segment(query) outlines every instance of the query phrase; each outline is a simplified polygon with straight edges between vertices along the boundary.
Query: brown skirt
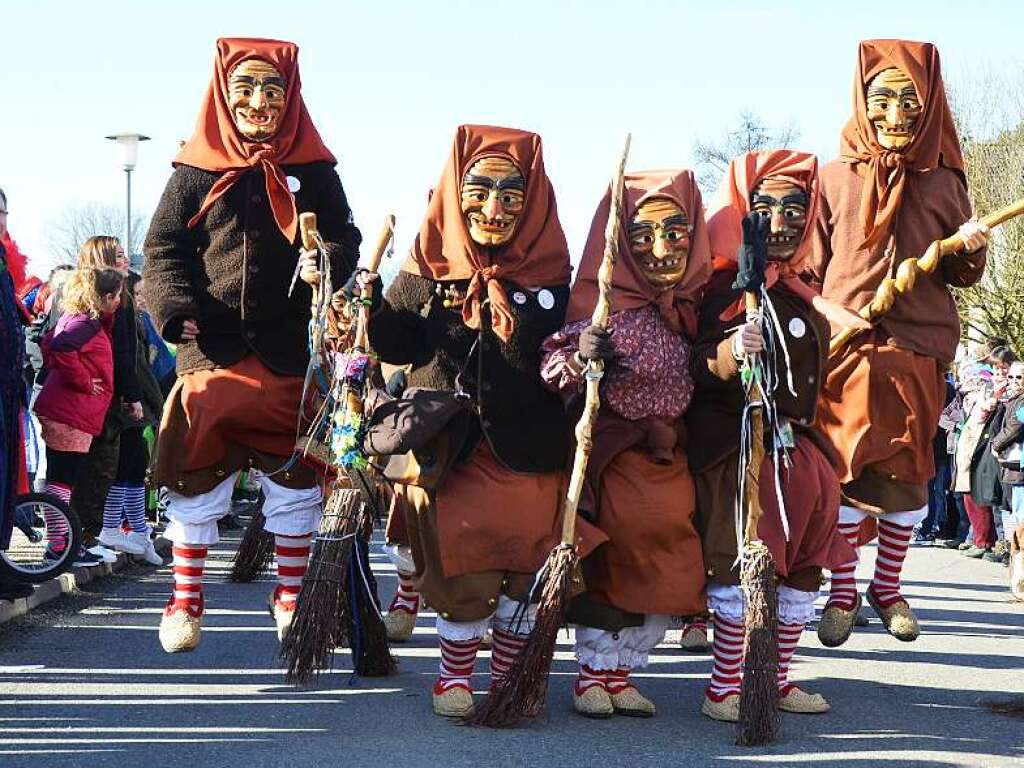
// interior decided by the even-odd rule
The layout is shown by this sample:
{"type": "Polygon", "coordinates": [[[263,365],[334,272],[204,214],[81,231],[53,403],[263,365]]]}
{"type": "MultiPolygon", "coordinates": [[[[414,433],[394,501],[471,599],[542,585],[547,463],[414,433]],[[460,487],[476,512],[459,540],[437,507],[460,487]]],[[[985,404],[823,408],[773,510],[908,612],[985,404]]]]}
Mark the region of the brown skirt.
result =
{"type": "MultiPolygon", "coordinates": [[[[397,504],[404,512],[406,533],[416,567],[414,582],[428,604],[435,608],[443,619],[454,621],[475,621],[488,617],[495,609],[501,592],[521,601],[527,597],[535,575],[561,537],[561,503],[565,481],[563,472],[537,475],[515,473],[500,464],[483,440],[469,461],[454,466],[436,492],[409,485],[396,485],[397,504]]],[[[577,545],[582,558],[606,537],[581,519],[577,526],[577,545]]]]}
{"type": "Polygon", "coordinates": [[[226,476],[251,466],[274,475],[272,480],[288,488],[309,488],[317,484],[314,472],[299,464],[280,472],[294,451],[299,407],[303,385],[303,378],[275,374],[265,367],[254,354],[228,368],[194,371],[178,378],[165,404],[158,440],[154,468],[154,481],[188,497],[213,490],[226,476]]]}
{"type": "Polygon", "coordinates": [[[872,514],[918,509],[927,503],[927,486],[935,472],[932,445],[945,395],[943,372],[937,359],[882,343],[877,337],[861,344],[839,359],[828,372],[819,405],[816,427],[823,432],[841,458],[840,478],[843,494],[848,502],[872,514]]]}
{"type": "Polygon", "coordinates": [[[693,480],[683,453],[676,449],[672,463],[654,463],[643,450],[631,449],[618,454],[601,474],[599,512],[596,525],[608,538],[608,543],[596,549],[586,561],[584,570],[588,597],[625,612],[640,614],[690,615],[705,611],[704,587],[705,581],[700,539],[694,524],[696,506],[693,480]]]}
{"type": "MultiPolygon", "coordinates": [[[[789,529],[789,541],[785,535],[776,494],[772,459],[767,456],[760,471],[760,497],[762,513],[757,533],[771,551],[778,576],[782,582],[796,589],[810,592],[820,588],[822,568],[831,569],[852,561],[856,554],[838,529],[839,485],[835,471],[817,446],[806,435],[798,435],[795,448],[790,451],[791,467],[782,473],[781,483],[789,529]]],[[[712,583],[730,585],[739,583],[735,522],[735,510],[738,476],[738,453],[734,453],[695,477],[699,519],[708,578],[712,583]]]]}

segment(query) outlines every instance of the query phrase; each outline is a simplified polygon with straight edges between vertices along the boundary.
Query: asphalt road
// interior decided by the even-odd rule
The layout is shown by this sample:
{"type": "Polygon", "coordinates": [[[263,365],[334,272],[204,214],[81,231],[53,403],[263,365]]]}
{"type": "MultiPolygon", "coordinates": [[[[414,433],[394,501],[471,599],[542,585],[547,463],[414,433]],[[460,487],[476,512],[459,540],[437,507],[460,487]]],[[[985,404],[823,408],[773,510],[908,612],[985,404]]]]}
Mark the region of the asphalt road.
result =
{"type": "MultiPolygon", "coordinates": [[[[438,663],[432,613],[424,612],[412,641],[396,648],[401,674],[387,679],[351,681],[346,652],[337,654],[337,669],[308,690],[285,685],[276,657],[277,641],[265,607],[270,581],[236,586],[224,581],[230,548],[215,549],[208,570],[207,617],[202,646],[191,654],[165,655],[157,644],[156,627],[169,590],[169,571],[135,569],[88,586],[94,591],[70,598],[0,627],[0,767],[9,768],[56,766],[240,766],[244,768],[338,766],[700,766],[1024,766],[1024,720],[990,712],[985,704],[1024,696],[1024,605],[1009,602],[1003,567],[965,559],[949,550],[914,549],[909,556],[904,591],[918,610],[924,633],[916,643],[903,644],[885,634],[876,619],[837,651],[821,647],[812,631],[805,634],[794,665],[793,679],[828,697],[834,710],[822,716],[785,715],[781,741],[766,750],[735,747],[733,727],[702,718],[699,708],[710,665],[710,656],[685,654],[667,642],[638,680],[660,708],[656,719],[591,721],[573,715],[569,691],[574,670],[568,640],[561,639],[547,710],[534,724],[516,731],[475,730],[441,721],[430,713],[429,689],[438,663]]],[[[392,567],[379,555],[374,556],[382,589],[390,593],[396,585],[392,567]]],[[[859,576],[863,585],[874,555],[867,549],[859,576]]],[[[486,688],[487,674],[479,674],[477,689],[486,688]]]]}

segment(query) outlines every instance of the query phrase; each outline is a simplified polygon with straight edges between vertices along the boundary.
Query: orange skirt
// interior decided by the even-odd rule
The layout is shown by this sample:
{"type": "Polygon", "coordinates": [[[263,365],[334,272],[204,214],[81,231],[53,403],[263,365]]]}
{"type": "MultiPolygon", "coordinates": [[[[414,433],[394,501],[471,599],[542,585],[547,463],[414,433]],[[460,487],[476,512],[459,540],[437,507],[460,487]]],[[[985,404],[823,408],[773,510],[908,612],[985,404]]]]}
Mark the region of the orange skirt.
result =
{"type": "MultiPolygon", "coordinates": [[[[210,490],[224,477],[249,465],[270,472],[280,469],[294,452],[299,408],[303,385],[302,377],[278,375],[266,368],[255,355],[251,355],[229,368],[193,371],[179,377],[165,404],[157,446],[155,468],[157,482],[190,496],[210,490]]],[[[316,482],[311,470],[298,465],[275,476],[276,481],[288,487],[310,487],[316,482]]]]}
{"type": "Polygon", "coordinates": [[[597,527],[609,537],[609,542],[594,551],[586,565],[586,587],[591,596],[622,611],[639,614],[693,615],[705,610],[704,590],[705,574],[700,538],[694,524],[696,507],[694,483],[684,454],[677,449],[671,464],[653,463],[642,450],[629,449],[615,457],[602,473],[597,527]]]}
{"type": "Polygon", "coordinates": [[[943,373],[937,359],[869,340],[845,355],[829,370],[819,403],[816,427],[825,435],[842,459],[837,473],[847,495],[864,496],[866,502],[886,508],[885,496],[899,497],[906,494],[886,492],[869,486],[888,483],[919,489],[913,498],[920,498],[935,472],[932,445],[945,395],[943,373]],[[855,484],[856,491],[851,491],[847,484],[855,484]]]}
{"type": "MultiPolygon", "coordinates": [[[[486,441],[482,440],[471,460],[454,465],[436,492],[437,529],[443,572],[446,578],[488,571],[500,571],[531,574],[538,570],[559,540],[561,531],[561,507],[566,481],[563,473],[521,474],[508,469],[495,458],[486,441]]],[[[584,536],[585,524],[577,527],[577,538],[584,536]]],[[[590,545],[584,542],[580,550],[588,551],[590,545]]]]}

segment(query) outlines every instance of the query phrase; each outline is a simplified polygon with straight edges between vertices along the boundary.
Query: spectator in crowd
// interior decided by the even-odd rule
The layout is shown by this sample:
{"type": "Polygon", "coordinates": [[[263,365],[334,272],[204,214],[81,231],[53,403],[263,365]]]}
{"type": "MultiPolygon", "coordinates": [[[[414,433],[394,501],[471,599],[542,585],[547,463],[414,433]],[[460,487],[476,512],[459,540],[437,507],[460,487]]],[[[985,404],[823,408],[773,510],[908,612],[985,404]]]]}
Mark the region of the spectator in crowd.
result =
{"type": "MultiPolygon", "coordinates": [[[[929,486],[928,514],[919,527],[914,539],[918,543],[931,543],[935,541],[937,533],[944,527],[947,515],[947,494],[951,484],[952,464],[949,449],[949,435],[940,416],[940,422],[933,441],[933,450],[936,473],[929,486]]],[[[949,408],[958,395],[952,374],[947,374],[946,385],[945,408],[949,408]]]]}
{"type": "Polygon", "coordinates": [[[89,482],[75,493],[76,508],[86,533],[98,536],[99,543],[113,550],[134,554],[155,565],[162,565],[162,559],[155,551],[145,517],[145,475],[148,464],[148,449],[143,434],[145,427],[155,423],[163,400],[139,342],[143,332],[135,306],[128,260],[117,238],[109,236],[95,236],[88,239],[79,252],[77,269],[115,268],[125,280],[121,303],[115,314],[112,335],[114,389],[101,432],[91,445],[86,465],[89,482]],[[127,533],[121,527],[126,518],[130,527],[127,533]]]}
{"type": "MultiPolygon", "coordinates": [[[[19,311],[14,280],[8,268],[7,254],[3,242],[7,233],[7,195],[0,189],[0,433],[0,536],[0,551],[9,545],[13,524],[14,503],[17,495],[21,461],[21,421],[20,414],[24,399],[23,369],[24,341],[23,319],[19,311]]],[[[0,599],[11,600],[28,596],[32,593],[32,588],[0,577],[0,599]]]]}
{"type": "MultiPolygon", "coordinates": [[[[83,268],[76,271],[65,286],[61,306],[63,312],[52,334],[47,334],[43,341],[44,364],[48,372],[34,408],[41,423],[47,456],[47,491],[69,503],[93,438],[100,433],[113,393],[114,378],[111,336],[115,313],[121,301],[123,277],[117,270],[83,268]]],[[[62,517],[52,516],[47,522],[49,545],[48,555],[60,555],[66,549],[68,540],[67,524],[62,517]]],[[[82,547],[75,558],[76,565],[98,565],[103,559],[82,547]]]]}
{"type": "Polygon", "coordinates": [[[147,356],[151,370],[159,385],[162,395],[166,399],[176,379],[176,357],[173,347],[162,339],[144,303],[144,280],[139,276],[135,284],[133,291],[144,331],[147,356]]]}
{"type": "Polygon", "coordinates": [[[1022,442],[1024,438],[1024,362],[1017,361],[1011,364],[1007,377],[1009,397],[1005,403],[1001,429],[992,441],[992,449],[1001,465],[1004,497],[1009,503],[1003,505],[1009,508],[1002,510],[1001,519],[1003,533],[992,552],[985,555],[985,559],[1009,565],[1010,553],[1009,540],[1016,528],[1024,522],[1024,472],[1022,468],[1022,442]]]}
{"type": "MultiPolygon", "coordinates": [[[[966,536],[964,523],[968,521],[973,525],[974,519],[982,517],[971,496],[972,486],[972,461],[983,433],[987,416],[984,407],[992,396],[992,369],[986,365],[968,365],[965,369],[961,384],[963,396],[963,416],[957,434],[956,449],[954,457],[953,484],[955,502],[961,516],[961,528],[966,536]]],[[[973,547],[975,543],[964,540],[958,547],[965,552],[973,547]]]]}

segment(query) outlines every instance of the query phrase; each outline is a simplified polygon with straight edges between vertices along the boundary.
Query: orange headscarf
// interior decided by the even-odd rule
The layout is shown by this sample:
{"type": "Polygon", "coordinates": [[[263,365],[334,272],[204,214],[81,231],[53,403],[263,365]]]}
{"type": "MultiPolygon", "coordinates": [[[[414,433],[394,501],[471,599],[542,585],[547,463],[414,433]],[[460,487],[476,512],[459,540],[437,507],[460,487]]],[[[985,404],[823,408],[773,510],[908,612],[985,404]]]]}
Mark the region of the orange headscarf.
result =
{"type": "Polygon", "coordinates": [[[429,201],[425,218],[403,268],[407,272],[436,280],[470,280],[462,310],[463,321],[470,328],[479,329],[484,292],[489,300],[493,331],[506,342],[510,339],[515,325],[507,295],[498,280],[505,279],[524,287],[561,285],[569,282],[571,269],[566,239],[558,218],[554,191],[544,169],[541,140],[537,134],[509,128],[463,124],[457,129],[450,158],[429,201]],[[486,156],[504,157],[514,163],[523,175],[526,183],[524,208],[510,243],[495,249],[482,248],[471,239],[461,207],[461,186],[464,175],[475,162],[486,156]]]}
{"type": "MultiPolygon", "coordinates": [[[[701,195],[691,170],[663,170],[632,173],[625,175],[619,238],[619,260],[613,272],[613,312],[655,305],[671,329],[677,333],[684,332],[692,339],[696,331],[696,307],[711,271],[711,255],[701,195]],[[682,278],[676,285],[660,290],[650,284],[632,257],[628,232],[629,225],[641,204],[653,198],[664,198],[672,201],[686,213],[691,232],[687,265],[682,278]]],[[[611,204],[611,188],[605,193],[595,215],[570,297],[566,322],[575,322],[591,316],[598,298],[599,291],[597,278],[605,248],[605,231],[611,204]]]]}
{"type": "MultiPolygon", "coordinates": [[[[737,270],[737,251],[742,243],[742,220],[751,210],[751,196],[761,181],[769,177],[786,180],[803,188],[808,193],[807,225],[793,257],[785,263],[768,262],[765,273],[765,287],[769,288],[778,283],[810,305],[826,318],[840,326],[858,322],[848,310],[823,298],[799,277],[800,267],[812,251],[812,234],[820,201],[818,162],[815,155],[793,150],[762,150],[744,154],[732,160],[709,208],[708,229],[715,271],[737,270]]],[[[743,297],[723,314],[722,319],[729,320],[745,312],[743,297]]]]}
{"type": "Polygon", "coordinates": [[[854,113],[843,129],[840,145],[840,160],[854,165],[865,164],[866,179],[859,212],[865,238],[860,248],[868,248],[886,240],[890,235],[899,210],[907,171],[928,171],[940,165],[956,171],[965,183],[961,149],[943,85],[938,51],[932,44],[900,40],[868,40],[860,42],[858,68],[854,82],[854,113]],[[916,127],[916,133],[910,144],[901,152],[886,150],[877,141],[875,128],[866,115],[866,89],[871,80],[882,71],[896,66],[910,77],[923,103],[923,110],[916,127]]]}
{"type": "Polygon", "coordinates": [[[190,220],[187,226],[194,227],[217,200],[251,168],[259,167],[265,172],[266,190],[276,224],[289,242],[294,242],[297,229],[297,216],[294,199],[280,165],[303,164],[319,161],[335,163],[336,159],[323,143],[309,116],[302,98],[297,58],[299,48],[293,43],[264,39],[220,38],[217,43],[214,75],[202,105],[194,134],[179,152],[173,165],[184,164],[224,174],[213,186],[196,214],[190,220]],[[249,59],[260,59],[273,65],[286,80],[286,100],[277,132],[266,142],[247,141],[237,130],[228,102],[228,78],[237,64],[249,59]]]}

